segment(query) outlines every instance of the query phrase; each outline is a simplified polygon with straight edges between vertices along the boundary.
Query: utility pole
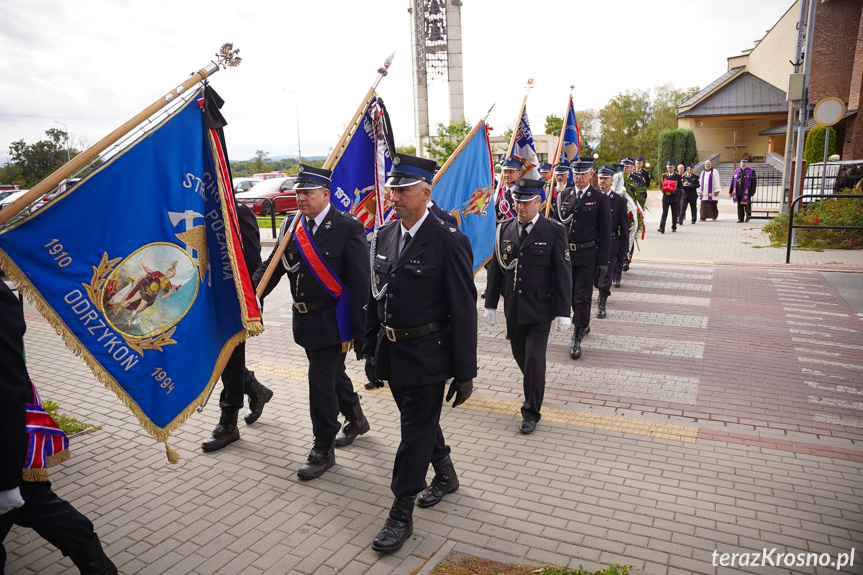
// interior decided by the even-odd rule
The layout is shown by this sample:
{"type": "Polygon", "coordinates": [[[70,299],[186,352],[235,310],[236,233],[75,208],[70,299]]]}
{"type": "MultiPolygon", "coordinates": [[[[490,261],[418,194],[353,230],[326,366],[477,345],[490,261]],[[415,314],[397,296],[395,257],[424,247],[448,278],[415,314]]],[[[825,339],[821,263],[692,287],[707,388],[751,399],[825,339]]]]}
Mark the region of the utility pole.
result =
{"type": "Polygon", "coordinates": [[[58,121],[53,121],[64,127],[64,131],[66,143],[67,159],[67,163],[71,161],[69,143],[69,136],[67,126],[66,124],[58,121]]]}

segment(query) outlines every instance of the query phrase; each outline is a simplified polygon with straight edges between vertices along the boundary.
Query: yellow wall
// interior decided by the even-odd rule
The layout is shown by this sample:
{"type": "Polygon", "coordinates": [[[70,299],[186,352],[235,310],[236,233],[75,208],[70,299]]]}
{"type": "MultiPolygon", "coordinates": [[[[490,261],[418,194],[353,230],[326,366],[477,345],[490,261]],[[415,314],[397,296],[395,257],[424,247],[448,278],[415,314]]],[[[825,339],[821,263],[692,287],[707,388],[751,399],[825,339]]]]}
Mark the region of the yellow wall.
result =
{"type": "Polygon", "coordinates": [[[738,160],[744,152],[752,156],[765,156],[768,151],[769,138],[765,136],[758,136],[758,132],[771,127],[771,120],[784,119],[778,116],[755,119],[738,119],[732,120],[683,118],[678,120],[680,128],[690,129],[694,131],[697,143],[699,162],[715,153],[721,153],[720,162],[733,162],[733,149],[725,149],[724,145],[732,145],[734,141],[734,132],[737,131],[737,145],[746,145],[748,148],[738,148],[738,160]],[[701,126],[697,125],[700,121],[701,126]]]}
{"type": "Polygon", "coordinates": [[[747,56],[736,56],[728,59],[728,69],[742,65],[746,66],[748,72],[784,91],[787,91],[788,77],[793,71],[793,66],[790,62],[794,55],[797,34],[796,27],[799,18],[800,0],[797,0],[755,46],[747,56]]]}

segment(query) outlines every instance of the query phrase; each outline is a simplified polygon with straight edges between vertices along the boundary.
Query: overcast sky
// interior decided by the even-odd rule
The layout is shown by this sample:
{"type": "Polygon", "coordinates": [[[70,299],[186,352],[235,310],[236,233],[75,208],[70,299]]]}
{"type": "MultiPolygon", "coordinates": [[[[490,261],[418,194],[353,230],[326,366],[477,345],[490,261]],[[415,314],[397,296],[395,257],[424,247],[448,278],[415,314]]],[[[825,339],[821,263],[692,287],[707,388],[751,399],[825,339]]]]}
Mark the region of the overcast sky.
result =
{"type": "MultiPolygon", "coordinates": [[[[292,90],[298,93],[300,139],[303,156],[328,154],[389,53],[396,52],[390,73],[378,88],[390,112],[397,145],[415,144],[412,97],[409,0],[228,1],[104,0],[1,0],[3,23],[0,30],[0,163],[6,160],[10,143],[23,138],[28,144],[43,138],[45,130],[66,124],[73,141],[96,142],[210,61],[222,43],[231,42],[242,51],[243,65],[214,74],[210,82],[225,100],[226,136],[231,160],[247,160],[260,148],[272,156],[297,155],[297,101],[292,90]]],[[[495,103],[489,122],[498,136],[514,124],[529,75],[536,75],[527,108],[534,131],[542,133],[546,114],[562,115],[572,83],[576,108],[600,108],[619,92],[671,83],[679,87],[704,86],[727,71],[726,58],[752,47],[792,4],[792,0],[679,0],[608,0],[596,2],[545,0],[462,0],[465,114],[473,124],[495,103]]],[[[432,123],[448,121],[446,86],[440,83],[430,89],[432,123]]]]}

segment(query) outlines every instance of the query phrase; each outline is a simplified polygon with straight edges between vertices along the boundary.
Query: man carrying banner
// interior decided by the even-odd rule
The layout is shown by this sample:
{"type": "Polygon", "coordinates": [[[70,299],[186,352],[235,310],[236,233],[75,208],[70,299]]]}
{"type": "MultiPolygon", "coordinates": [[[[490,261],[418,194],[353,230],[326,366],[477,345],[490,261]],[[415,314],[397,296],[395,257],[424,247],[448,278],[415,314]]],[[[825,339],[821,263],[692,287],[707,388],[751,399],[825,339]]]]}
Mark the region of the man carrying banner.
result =
{"type": "Polygon", "coordinates": [[[572,290],[572,280],[566,228],[557,221],[545,218],[539,212],[540,197],[543,181],[524,178],[516,180],[513,192],[517,217],[502,223],[498,230],[495,246],[495,255],[489,267],[487,295],[485,301],[485,318],[489,324],[494,324],[499,295],[504,294],[504,310],[512,353],[523,375],[524,402],[521,411],[523,419],[519,429],[522,434],[533,434],[541,417],[540,412],[544,394],[546,370],[546,352],[549,334],[553,319],[561,332],[569,327],[572,290]]]}
{"type": "Polygon", "coordinates": [[[550,190],[550,194],[546,193],[546,197],[550,196],[551,205],[548,214],[556,214],[557,203],[561,195],[569,193],[574,185],[571,181],[572,171],[570,163],[562,160],[554,166],[554,178],[550,190]]]}
{"type": "Polygon", "coordinates": [[[498,191],[495,197],[495,210],[496,220],[498,223],[516,216],[511,193],[512,187],[512,183],[519,175],[522,165],[518,160],[508,156],[501,164],[501,182],[498,187],[498,191]]]}
{"type": "Polygon", "coordinates": [[[385,553],[399,549],[412,534],[412,515],[417,493],[419,507],[433,507],[447,494],[458,490],[459,482],[439,423],[446,382],[453,377],[446,399],[454,398],[453,407],[461,404],[470,396],[477,371],[477,334],[476,289],[473,277],[473,255],[468,237],[454,226],[438,219],[427,207],[435,165],[433,161],[398,153],[386,183],[398,221],[392,221],[378,229],[372,241],[372,283],[367,309],[367,327],[364,344],[367,361],[374,362],[375,377],[389,381],[393,397],[400,412],[401,441],[396,453],[391,488],[395,498],[385,525],[375,538],[371,548],[385,553]],[[427,489],[425,478],[430,462],[436,472],[431,484],[427,489]]]}
{"type": "Polygon", "coordinates": [[[589,326],[594,282],[605,276],[608,271],[608,265],[611,243],[611,215],[608,197],[590,184],[592,177],[592,159],[578,159],[571,164],[575,175],[575,184],[568,194],[560,198],[556,218],[568,227],[569,246],[572,268],[572,284],[573,292],[572,301],[574,330],[570,355],[572,359],[577,360],[581,358],[581,341],[590,330],[589,326]]]}
{"type": "MultiPolygon", "coordinates": [[[[234,349],[222,373],[223,390],[220,395],[219,406],[221,410],[220,421],[210,437],[202,443],[202,450],[206,452],[218,450],[239,439],[240,435],[237,425],[238,414],[243,406],[244,393],[249,395],[249,412],[244,417],[246,424],[251,424],[258,420],[265,404],[271,400],[273,392],[261,384],[255,377],[254,373],[247,369],[245,363],[245,342],[240,342],[234,349]]],[[[257,219],[252,209],[246,205],[236,200],[234,201],[243,247],[243,255],[250,279],[261,264],[260,245],[260,237],[257,219]]]]}
{"type": "MultiPolygon", "coordinates": [[[[615,172],[613,167],[604,166],[598,170],[598,182],[600,191],[608,197],[611,216],[611,236],[609,270],[617,269],[618,262],[628,258],[629,240],[629,225],[627,200],[621,196],[612,191],[612,184],[615,172]]],[[[611,293],[612,274],[608,272],[605,276],[597,279],[595,286],[599,290],[597,319],[604,319],[606,315],[606,302],[611,293]]]]}
{"type": "MultiPolygon", "coordinates": [[[[368,250],[363,226],[355,216],[338,210],[330,202],[331,171],[300,164],[295,188],[300,215],[291,241],[264,292],[264,297],[276,286],[282,274],[287,274],[293,298],[293,333],[295,342],[303,347],[309,360],[309,398],[314,444],[307,462],[296,471],[300,479],[307,480],[319,477],[335,463],[334,448],[350,445],[356,437],[369,431],[370,426],[361,409],[359,399],[345,370],[345,356],[352,343],[362,341],[365,322],[365,299],[362,295],[369,281],[368,250]],[[337,417],[340,411],[346,418],[343,434],[337,438],[340,427],[337,417]]],[[[257,286],[273,255],[258,268],[253,279],[257,286]]]]}
{"type": "Polygon", "coordinates": [[[0,437],[4,443],[0,455],[0,573],[4,573],[6,553],[1,543],[14,524],[31,528],[71,559],[82,575],[115,575],[119,572],[104,552],[91,521],[72,506],[52,492],[46,468],[68,457],[68,440],[63,432],[45,411],[30,380],[25,363],[23,338],[26,328],[20,302],[4,282],[0,281],[0,404],[0,437]]]}

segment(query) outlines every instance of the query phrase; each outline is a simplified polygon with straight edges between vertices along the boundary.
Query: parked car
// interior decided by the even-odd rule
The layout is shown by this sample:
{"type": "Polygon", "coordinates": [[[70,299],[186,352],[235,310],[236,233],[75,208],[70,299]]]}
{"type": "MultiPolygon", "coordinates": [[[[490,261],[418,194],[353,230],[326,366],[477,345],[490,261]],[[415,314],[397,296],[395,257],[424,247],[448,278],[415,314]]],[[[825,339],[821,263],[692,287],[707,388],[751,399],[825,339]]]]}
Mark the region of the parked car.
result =
{"type": "Polygon", "coordinates": [[[8,193],[5,191],[0,194],[0,210],[1,210],[10,205],[21,196],[30,190],[26,189],[24,190],[15,190],[8,193]]]}
{"type": "Polygon", "coordinates": [[[247,191],[236,194],[236,199],[252,208],[256,215],[270,216],[274,207],[277,214],[297,212],[297,198],[294,189],[294,179],[284,177],[275,179],[269,179],[255,185],[247,191]],[[273,201],[265,201],[265,198],[273,201]]]}
{"type": "Polygon", "coordinates": [[[72,187],[79,182],[83,178],[71,178],[66,180],[62,180],[58,186],[46,194],[38,201],[30,207],[30,212],[31,214],[43,207],[49,202],[72,187]]]}
{"type": "MultiPolygon", "coordinates": [[[[826,177],[824,177],[824,193],[829,194],[834,193],[838,189],[853,188],[863,177],[863,160],[849,160],[845,161],[830,161],[826,162],[826,177]]],[[[807,164],[804,186],[804,193],[811,194],[822,194],[822,179],[825,167],[821,162],[807,164]]]]}
{"type": "Polygon", "coordinates": [[[234,188],[234,191],[238,193],[248,191],[252,187],[257,184],[264,180],[260,179],[262,178],[238,177],[233,179],[232,184],[234,188]]]}
{"type": "Polygon", "coordinates": [[[0,186],[0,201],[2,201],[6,198],[13,194],[17,193],[19,191],[17,187],[11,187],[5,188],[7,187],[0,186]]]}

